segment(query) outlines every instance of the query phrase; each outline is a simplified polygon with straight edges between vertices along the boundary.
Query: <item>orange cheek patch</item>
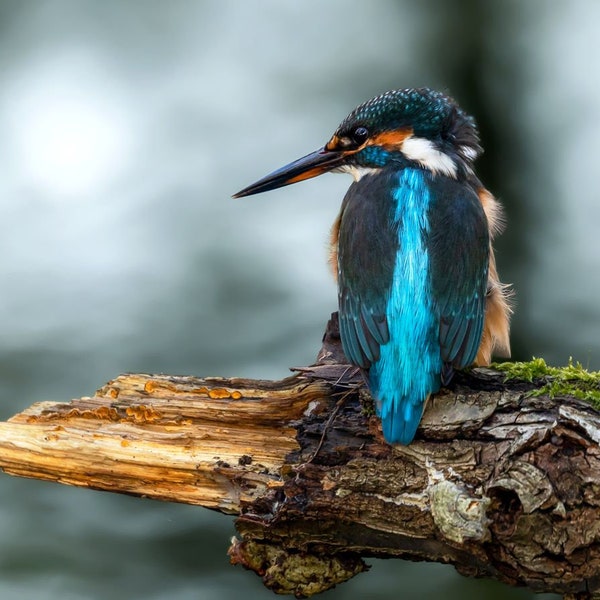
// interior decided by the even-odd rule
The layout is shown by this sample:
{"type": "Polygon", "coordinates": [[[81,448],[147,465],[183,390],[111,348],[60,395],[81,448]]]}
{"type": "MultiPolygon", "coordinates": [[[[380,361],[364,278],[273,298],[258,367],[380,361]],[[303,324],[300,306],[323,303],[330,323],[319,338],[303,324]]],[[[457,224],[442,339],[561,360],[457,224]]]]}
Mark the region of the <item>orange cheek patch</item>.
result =
{"type": "Polygon", "coordinates": [[[398,149],[406,139],[412,135],[413,131],[410,127],[409,128],[401,129],[383,132],[368,140],[367,145],[380,146],[387,150],[391,150],[398,149]]]}
{"type": "Polygon", "coordinates": [[[325,149],[329,151],[333,151],[337,149],[339,145],[339,138],[335,134],[325,146],[325,149]]]}

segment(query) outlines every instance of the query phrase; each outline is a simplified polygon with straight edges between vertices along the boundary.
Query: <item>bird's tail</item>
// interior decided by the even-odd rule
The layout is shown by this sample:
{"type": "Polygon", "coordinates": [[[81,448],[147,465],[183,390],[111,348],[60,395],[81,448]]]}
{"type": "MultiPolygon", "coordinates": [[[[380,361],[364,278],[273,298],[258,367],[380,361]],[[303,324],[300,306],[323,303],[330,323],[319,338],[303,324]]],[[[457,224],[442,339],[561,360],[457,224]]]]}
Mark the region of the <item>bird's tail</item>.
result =
{"type": "Polygon", "coordinates": [[[388,443],[407,445],[413,440],[422,416],[425,405],[431,393],[437,392],[440,387],[440,374],[429,374],[421,372],[423,379],[406,387],[406,382],[393,382],[394,377],[385,379],[374,364],[369,374],[369,383],[372,394],[375,399],[377,414],[381,419],[384,438],[388,443]]]}

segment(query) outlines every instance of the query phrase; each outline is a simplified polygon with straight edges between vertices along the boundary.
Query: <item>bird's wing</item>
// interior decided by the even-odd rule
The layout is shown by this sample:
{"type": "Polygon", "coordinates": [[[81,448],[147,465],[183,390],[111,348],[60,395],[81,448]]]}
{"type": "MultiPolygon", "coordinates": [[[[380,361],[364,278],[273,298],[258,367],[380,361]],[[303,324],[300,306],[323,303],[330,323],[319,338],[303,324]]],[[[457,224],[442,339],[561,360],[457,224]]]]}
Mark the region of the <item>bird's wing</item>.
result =
{"type": "Polygon", "coordinates": [[[347,289],[340,294],[340,308],[339,312],[340,332],[345,354],[352,363],[363,368],[368,368],[371,364],[379,359],[380,353],[380,346],[389,340],[389,335],[385,313],[375,305],[367,306],[361,301],[360,296],[347,289]]]}
{"type": "Polygon", "coordinates": [[[395,249],[397,245],[397,227],[393,227],[393,205],[386,177],[374,177],[366,176],[360,181],[360,185],[354,184],[349,188],[343,203],[340,217],[341,223],[338,245],[338,280],[340,332],[345,354],[352,363],[367,369],[380,358],[380,346],[389,342],[389,333],[386,315],[386,306],[395,265],[395,249]]]}
{"type": "Polygon", "coordinates": [[[448,379],[452,368],[462,369],[474,362],[481,340],[484,316],[489,263],[489,233],[485,213],[475,193],[468,187],[457,182],[446,180],[431,183],[431,192],[436,201],[430,212],[430,227],[428,243],[432,297],[440,320],[439,338],[442,360],[449,366],[448,379]]]}

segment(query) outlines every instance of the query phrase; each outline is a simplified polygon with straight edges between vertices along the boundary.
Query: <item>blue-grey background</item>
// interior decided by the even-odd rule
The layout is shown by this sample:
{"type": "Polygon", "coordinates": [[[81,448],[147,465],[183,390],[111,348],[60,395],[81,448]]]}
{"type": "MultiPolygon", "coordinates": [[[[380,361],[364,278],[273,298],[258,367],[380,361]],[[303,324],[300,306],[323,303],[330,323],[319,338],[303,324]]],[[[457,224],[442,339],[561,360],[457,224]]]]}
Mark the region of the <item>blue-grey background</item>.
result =
{"type": "MultiPolygon", "coordinates": [[[[359,102],[390,88],[426,85],[450,91],[479,121],[486,152],[477,167],[485,182],[505,202],[509,226],[498,246],[500,272],[517,290],[513,332],[514,358],[541,356],[556,364],[572,356],[592,368],[600,368],[598,145],[600,134],[600,84],[596,66],[600,33],[600,5],[595,0],[411,1],[308,0],[116,1],[56,0],[0,1],[0,418],[6,418],[36,401],[84,396],[123,371],[281,378],[288,368],[313,361],[325,322],[336,306],[335,288],[326,265],[327,234],[350,178],[330,175],[257,197],[234,201],[230,195],[269,171],[322,145],[342,118],[359,102]]],[[[0,475],[0,597],[4,599],[271,599],[256,576],[228,565],[226,554],[233,520],[199,508],[158,503],[0,475]]],[[[447,566],[373,560],[372,571],[326,594],[326,598],[449,598],[530,598],[533,594],[488,582],[463,579],[447,566]]]]}

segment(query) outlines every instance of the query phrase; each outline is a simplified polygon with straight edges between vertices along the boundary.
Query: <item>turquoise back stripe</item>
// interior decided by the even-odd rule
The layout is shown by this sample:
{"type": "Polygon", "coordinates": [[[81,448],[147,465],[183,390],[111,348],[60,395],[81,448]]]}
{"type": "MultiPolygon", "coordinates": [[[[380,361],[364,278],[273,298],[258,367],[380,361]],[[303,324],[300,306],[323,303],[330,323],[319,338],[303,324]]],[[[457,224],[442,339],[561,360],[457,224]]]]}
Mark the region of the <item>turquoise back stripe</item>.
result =
{"type": "Polygon", "coordinates": [[[377,401],[377,410],[382,422],[384,436],[389,442],[407,444],[412,441],[421,418],[425,402],[429,394],[439,390],[442,365],[439,342],[439,321],[433,310],[429,285],[429,259],[424,240],[429,229],[428,213],[430,201],[430,194],[424,172],[416,169],[405,169],[398,174],[398,185],[392,196],[396,204],[395,217],[399,245],[386,311],[391,341],[381,347],[379,360],[372,365],[369,373],[370,387],[377,401]]]}

